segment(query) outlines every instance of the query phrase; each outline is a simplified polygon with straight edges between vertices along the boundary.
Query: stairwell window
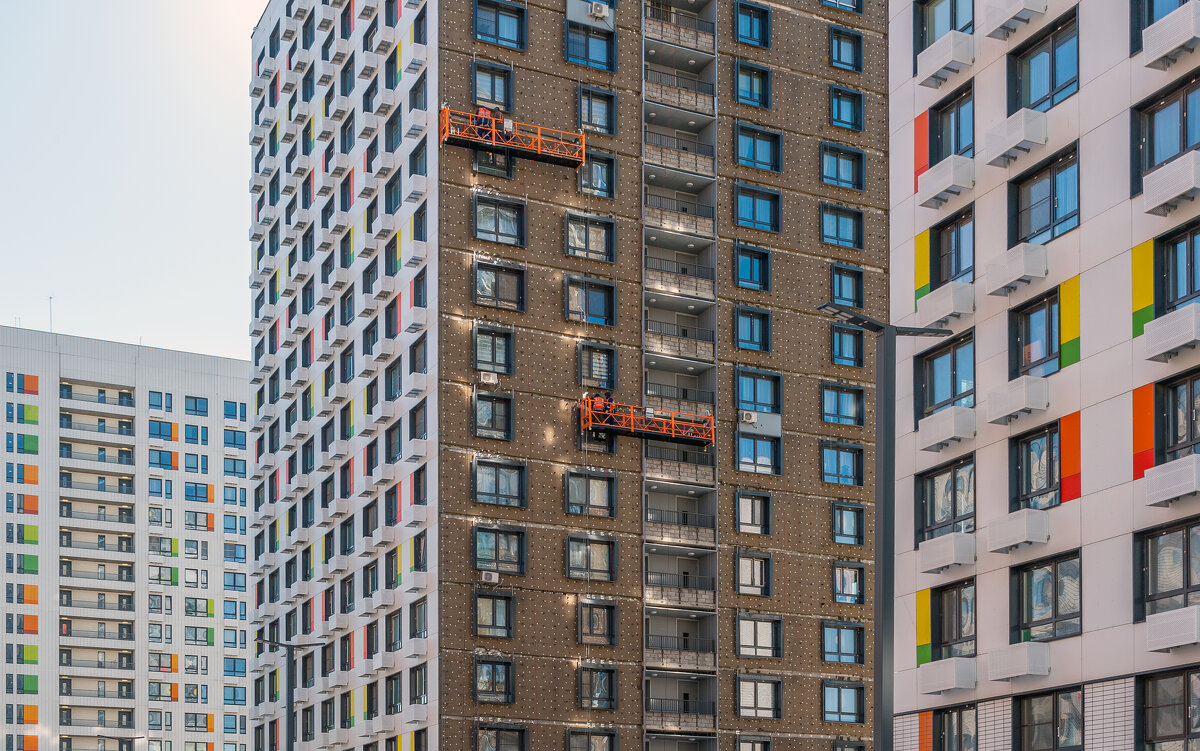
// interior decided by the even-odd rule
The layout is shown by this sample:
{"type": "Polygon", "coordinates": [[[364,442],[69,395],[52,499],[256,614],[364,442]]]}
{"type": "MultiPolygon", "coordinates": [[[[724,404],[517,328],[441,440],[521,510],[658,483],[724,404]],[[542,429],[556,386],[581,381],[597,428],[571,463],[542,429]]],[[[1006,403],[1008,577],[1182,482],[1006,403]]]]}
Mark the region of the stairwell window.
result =
{"type": "Polygon", "coordinates": [[[1015,210],[1010,217],[1012,243],[1045,243],[1079,226],[1079,168],[1076,154],[1073,149],[1067,155],[1055,158],[1051,163],[1039,167],[1029,174],[1009,184],[1010,204],[1015,210]]]}
{"type": "Polygon", "coordinates": [[[1047,640],[1076,635],[1081,632],[1081,569],[1079,552],[1075,552],[1062,557],[1031,564],[1015,571],[1014,576],[1018,594],[1018,619],[1012,641],[1017,642],[1047,640]]]}
{"type": "Polygon", "coordinates": [[[524,49],[526,36],[526,11],[523,6],[498,0],[478,0],[475,7],[475,39],[517,49],[524,49]]]}
{"type": "Polygon", "coordinates": [[[520,311],[524,311],[524,269],[479,263],[475,267],[475,303],[479,305],[520,311]]]}
{"type": "Polygon", "coordinates": [[[565,59],[569,62],[608,71],[616,70],[616,54],[615,33],[569,22],[566,29],[565,50],[565,59]]]}
{"type": "Polygon", "coordinates": [[[616,305],[616,288],[612,283],[580,278],[569,278],[566,282],[566,319],[607,326],[615,325],[616,305]]]}
{"type": "Polygon", "coordinates": [[[519,202],[502,200],[494,197],[481,195],[475,197],[474,216],[474,235],[477,239],[517,246],[525,245],[525,205],[519,202]]]}
{"type": "Polygon", "coordinates": [[[917,480],[917,487],[920,504],[920,513],[917,543],[953,532],[973,532],[975,528],[975,473],[973,457],[968,458],[923,474],[917,480]]]}

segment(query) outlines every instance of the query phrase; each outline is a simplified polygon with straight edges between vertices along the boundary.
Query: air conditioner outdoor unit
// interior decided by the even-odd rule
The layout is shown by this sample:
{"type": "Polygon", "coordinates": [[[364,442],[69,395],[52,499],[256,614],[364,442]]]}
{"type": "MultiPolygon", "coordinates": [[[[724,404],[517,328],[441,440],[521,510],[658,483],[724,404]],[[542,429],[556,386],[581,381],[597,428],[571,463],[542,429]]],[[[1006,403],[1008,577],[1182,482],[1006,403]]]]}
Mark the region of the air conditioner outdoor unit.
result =
{"type": "Polygon", "coordinates": [[[480,576],[482,582],[486,584],[499,584],[500,580],[500,576],[497,572],[489,571],[483,571],[480,576]]]}
{"type": "Polygon", "coordinates": [[[740,422],[748,424],[753,424],[757,423],[757,414],[755,411],[743,410],[740,413],[740,422]]]}
{"type": "Polygon", "coordinates": [[[499,382],[498,375],[493,372],[481,372],[481,382],[486,385],[497,385],[499,382]]]}
{"type": "Polygon", "coordinates": [[[608,5],[602,2],[591,2],[589,14],[596,19],[605,19],[609,17],[610,9],[608,5]]]}

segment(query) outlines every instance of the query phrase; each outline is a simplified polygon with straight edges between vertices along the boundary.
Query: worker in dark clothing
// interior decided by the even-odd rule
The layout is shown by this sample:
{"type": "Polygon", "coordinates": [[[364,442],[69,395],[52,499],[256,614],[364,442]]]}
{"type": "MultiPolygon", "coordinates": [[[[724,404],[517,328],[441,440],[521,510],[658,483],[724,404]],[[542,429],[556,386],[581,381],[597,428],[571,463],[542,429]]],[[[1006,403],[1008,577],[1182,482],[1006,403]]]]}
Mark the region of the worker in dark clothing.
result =
{"type": "Polygon", "coordinates": [[[480,133],[483,134],[487,128],[492,127],[492,118],[491,111],[485,105],[479,105],[472,123],[475,126],[480,129],[480,133]]]}

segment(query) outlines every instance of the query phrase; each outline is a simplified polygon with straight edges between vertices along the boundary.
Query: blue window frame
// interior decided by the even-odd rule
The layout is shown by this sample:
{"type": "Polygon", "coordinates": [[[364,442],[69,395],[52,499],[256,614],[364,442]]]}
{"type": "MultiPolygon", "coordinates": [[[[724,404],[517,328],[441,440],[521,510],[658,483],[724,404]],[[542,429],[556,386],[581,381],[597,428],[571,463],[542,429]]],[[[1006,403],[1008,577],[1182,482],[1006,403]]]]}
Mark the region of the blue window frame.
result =
{"type": "Polygon", "coordinates": [[[737,41],[762,47],[769,47],[771,43],[770,35],[771,21],[770,10],[766,7],[753,2],[737,2],[736,9],[736,33],[737,41]]]}
{"type": "Polygon", "coordinates": [[[739,164],[766,170],[779,171],[781,167],[781,134],[746,125],[739,125],[737,129],[737,160],[739,164]]]}
{"type": "Polygon", "coordinates": [[[780,232],[780,195],[776,192],[750,186],[740,185],[735,188],[736,206],[736,225],[772,232],[780,232]]]}
{"type": "Polygon", "coordinates": [[[852,367],[863,367],[863,331],[857,327],[835,324],[832,328],[832,360],[834,364],[852,367]]]}
{"type": "Polygon", "coordinates": [[[738,348],[759,351],[770,351],[771,317],[768,311],[756,309],[739,307],[736,311],[736,343],[738,348]]]}
{"type": "Polygon", "coordinates": [[[825,483],[859,486],[863,484],[862,471],[863,464],[862,447],[848,444],[832,443],[822,444],[822,478],[825,483]]]}
{"type": "Polygon", "coordinates": [[[613,156],[593,153],[588,153],[583,167],[579,170],[580,176],[580,191],[590,195],[607,198],[612,198],[615,194],[615,184],[616,162],[613,156]]]}
{"type": "Polygon", "coordinates": [[[821,0],[822,4],[831,7],[856,13],[862,13],[862,0],[821,0]]]}
{"type": "Polygon", "coordinates": [[[738,102],[762,108],[771,108],[770,75],[769,68],[738,60],[735,66],[736,72],[736,97],[738,102]]]}
{"type": "Polygon", "coordinates": [[[566,27],[565,46],[565,59],[569,62],[608,71],[614,71],[616,66],[615,33],[568,22],[566,27]]]}
{"type": "Polygon", "coordinates": [[[830,29],[830,64],[834,67],[854,72],[862,72],[862,33],[836,26],[830,29]]]}
{"type": "Polygon", "coordinates": [[[832,268],[832,277],[831,281],[833,302],[844,307],[862,308],[864,303],[863,272],[861,268],[836,263],[832,268]]]}
{"type": "Polygon", "coordinates": [[[566,289],[566,317],[571,320],[603,325],[615,325],[616,305],[616,289],[613,284],[597,280],[572,277],[567,280],[566,289]]]}
{"type": "Polygon", "coordinates": [[[506,67],[477,62],[474,64],[473,95],[475,103],[510,111],[512,107],[512,70],[506,67]]]}
{"type": "Polygon", "coordinates": [[[830,123],[835,126],[857,131],[863,130],[865,119],[863,93],[853,90],[835,86],[830,86],[830,123]]]}
{"type": "Polygon", "coordinates": [[[770,250],[753,246],[738,244],[736,251],[737,266],[736,271],[736,282],[739,287],[766,291],[770,289],[770,250]]]}
{"type": "Polygon", "coordinates": [[[821,389],[822,397],[822,420],[828,423],[859,426],[864,426],[865,400],[864,392],[861,388],[835,384],[823,384],[821,389]]]}
{"type": "Polygon", "coordinates": [[[585,86],[580,86],[579,93],[579,127],[584,130],[601,133],[612,134],[616,132],[617,119],[616,96],[612,91],[585,86]]]}
{"type": "Polygon", "coordinates": [[[740,369],[737,374],[738,384],[738,409],[743,410],[750,410],[760,412],[781,413],[781,377],[779,373],[746,369],[740,369]]]}
{"type": "Polygon", "coordinates": [[[822,205],[821,210],[821,240],[826,243],[854,249],[863,249],[863,220],[861,211],[840,206],[830,205],[822,205]]]}
{"type": "Polygon", "coordinates": [[[478,0],[475,7],[475,26],[474,31],[476,39],[516,49],[524,49],[526,45],[526,11],[523,6],[497,0],[478,0]]]}
{"type": "Polygon", "coordinates": [[[851,148],[830,144],[821,144],[821,181],[828,185],[855,190],[862,190],[864,186],[864,156],[862,152],[851,148]]]}

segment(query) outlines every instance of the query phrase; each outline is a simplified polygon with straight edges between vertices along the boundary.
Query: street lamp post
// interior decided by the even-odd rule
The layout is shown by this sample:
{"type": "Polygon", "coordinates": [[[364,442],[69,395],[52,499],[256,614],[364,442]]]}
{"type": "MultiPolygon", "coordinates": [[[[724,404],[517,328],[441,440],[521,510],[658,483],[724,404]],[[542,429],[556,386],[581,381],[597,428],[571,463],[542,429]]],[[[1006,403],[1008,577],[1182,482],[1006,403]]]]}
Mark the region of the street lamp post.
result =
{"type": "Polygon", "coordinates": [[[287,751],[295,751],[296,741],[295,693],[297,686],[295,671],[295,653],[297,649],[313,649],[323,646],[318,644],[302,644],[281,642],[257,637],[256,642],[274,647],[283,647],[286,651],[286,713],[285,728],[287,747],[287,751]]]}
{"type": "Polygon", "coordinates": [[[873,709],[874,751],[893,751],[894,602],[895,498],[895,419],[896,341],[898,336],[943,337],[952,334],[950,330],[898,326],[873,319],[859,312],[830,302],[817,306],[819,310],[846,324],[856,326],[876,334],[875,365],[876,386],[875,409],[875,576],[874,606],[875,636],[873,667],[874,675],[874,700],[873,709]]]}

